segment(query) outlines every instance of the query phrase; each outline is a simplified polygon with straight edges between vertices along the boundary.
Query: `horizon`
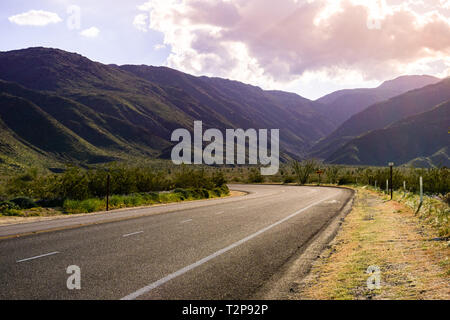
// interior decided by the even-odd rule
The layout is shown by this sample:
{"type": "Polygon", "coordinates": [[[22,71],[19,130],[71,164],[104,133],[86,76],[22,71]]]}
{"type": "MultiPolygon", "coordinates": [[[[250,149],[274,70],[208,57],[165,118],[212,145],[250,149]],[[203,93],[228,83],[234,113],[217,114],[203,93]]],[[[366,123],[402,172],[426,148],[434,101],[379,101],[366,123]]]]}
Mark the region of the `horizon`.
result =
{"type": "Polygon", "coordinates": [[[186,1],[134,0],[112,6],[106,1],[89,2],[85,0],[77,1],[75,5],[65,0],[39,0],[30,5],[27,1],[7,1],[0,3],[0,34],[3,40],[0,46],[0,52],[40,46],[54,48],[77,53],[104,64],[122,64],[164,66],[197,76],[217,77],[250,84],[266,90],[276,90],[295,93],[312,101],[338,90],[358,88],[374,88],[386,81],[405,75],[429,75],[442,79],[450,76],[450,1],[430,0],[421,2],[389,0],[371,1],[349,0],[336,1],[318,0],[283,1],[275,8],[267,1],[186,1]],[[271,21],[271,26],[264,22],[271,21]]]}

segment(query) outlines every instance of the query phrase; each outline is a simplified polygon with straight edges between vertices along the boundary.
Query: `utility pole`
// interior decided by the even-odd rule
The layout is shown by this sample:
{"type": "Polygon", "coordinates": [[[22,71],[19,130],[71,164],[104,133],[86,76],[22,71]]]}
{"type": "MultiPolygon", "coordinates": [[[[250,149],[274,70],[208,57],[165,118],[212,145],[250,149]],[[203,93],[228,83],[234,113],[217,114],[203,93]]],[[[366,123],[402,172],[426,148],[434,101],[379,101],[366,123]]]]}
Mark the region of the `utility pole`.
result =
{"type": "Polygon", "coordinates": [[[394,163],[392,162],[389,163],[390,171],[390,187],[391,197],[391,201],[393,198],[393,169],[394,163]]]}
{"type": "Polygon", "coordinates": [[[109,202],[110,186],[110,175],[108,172],[107,179],[107,185],[106,192],[107,190],[106,199],[106,211],[109,211],[109,202]]]}

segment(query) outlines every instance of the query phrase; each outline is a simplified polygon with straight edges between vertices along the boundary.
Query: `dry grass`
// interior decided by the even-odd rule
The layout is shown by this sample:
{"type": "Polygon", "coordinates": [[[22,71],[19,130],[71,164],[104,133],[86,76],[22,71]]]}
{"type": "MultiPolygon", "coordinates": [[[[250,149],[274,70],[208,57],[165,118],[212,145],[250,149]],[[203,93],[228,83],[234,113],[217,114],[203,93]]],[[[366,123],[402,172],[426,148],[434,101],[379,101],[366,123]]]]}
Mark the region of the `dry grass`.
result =
{"type": "Polygon", "coordinates": [[[314,264],[311,272],[307,278],[302,281],[300,293],[295,298],[302,299],[450,299],[450,246],[448,242],[442,241],[431,241],[438,236],[436,230],[417,217],[409,207],[396,201],[387,201],[375,192],[358,187],[358,193],[353,210],[347,217],[338,235],[330,246],[314,264]],[[368,289],[366,282],[370,275],[366,273],[369,266],[378,266],[381,271],[381,288],[373,290],[368,289]]]}

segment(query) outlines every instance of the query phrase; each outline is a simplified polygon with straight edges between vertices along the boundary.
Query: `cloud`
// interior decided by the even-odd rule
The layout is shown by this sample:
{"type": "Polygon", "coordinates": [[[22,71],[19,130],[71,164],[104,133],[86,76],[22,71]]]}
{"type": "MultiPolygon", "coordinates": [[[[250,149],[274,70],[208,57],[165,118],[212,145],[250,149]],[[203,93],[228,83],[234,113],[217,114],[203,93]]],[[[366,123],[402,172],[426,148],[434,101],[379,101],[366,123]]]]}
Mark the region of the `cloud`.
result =
{"type": "Polygon", "coordinates": [[[80,32],[80,36],[81,35],[88,38],[95,38],[99,35],[100,31],[99,29],[95,27],[91,27],[91,28],[86,29],[80,32]]]}
{"type": "Polygon", "coordinates": [[[30,10],[30,11],[12,16],[8,18],[9,22],[22,26],[45,26],[49,24],[53,24],[58,23],[63,21],[56,13],[40,10],[30,10]]]}
{"type": "Polygon", "coordinates": [[[148,21],[147,23],[148,17],[148,15],[143,13],[141,14],[136,15],[133,21],[133,23],[134,27],[141,31],[146,32],[147,32],[148,26],[148,21]]]}
{"type": "Polygon", "coordinates": [[[450,21],[447,1],[441,0],[411,1],[382,0],[374,1],[352,0],[282,0],[275,2],[271,0],[151,0],[141,5],[138,9],[150,13],[150,28],[164,33],[164,44],[170,45],[172,51],[167,60],[169,66],[191,73],[221,76],[260,85],[266,88],[278,87],[282,84],[291,85],[314,74],[331,79],[341,79],[343,74],[351,74],[354,79],[370,82],[388,79],[403,72],[436,71],[436,64],[449,71],[450,41],[450,21]]]}
{"type": "Polygon", "coordinates": [[[157,50],[165,49],[167,47],[163,44],[156,44],[155,46],[154,44],[154,49],[157,50]]]}

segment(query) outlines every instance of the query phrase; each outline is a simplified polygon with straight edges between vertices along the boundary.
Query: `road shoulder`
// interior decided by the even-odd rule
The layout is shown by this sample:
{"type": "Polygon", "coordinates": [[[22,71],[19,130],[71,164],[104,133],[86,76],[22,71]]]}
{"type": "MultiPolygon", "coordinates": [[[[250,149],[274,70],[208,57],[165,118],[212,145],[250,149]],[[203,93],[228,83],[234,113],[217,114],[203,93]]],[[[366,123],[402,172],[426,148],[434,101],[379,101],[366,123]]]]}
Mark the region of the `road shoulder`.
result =
{"type": "Polygon", "coordinates": [[[305,246],[299,248],[299,252],[295,255],[254,294],[250,299],[265,300],[286,300],[293,299],[293,295],[297,290],[300,280],[304,278],[309,274],[312,265],[319,255],[335,237],[347,214],[352,210],[355,194],[354,190],[346,188],[338,188],[347,191],[342,195],[343,205],[334,218],[329,221],[305,246]]]}
{"type": "Polygon", "coordinates": [[[415,215],[411,208],[396,201],[389,201],[373,191],[359,187],[354,206],[346,218],[336,237],[314,262],[310,273],[305,277],[299,277],[292,284],[287,298],[292,299],[441,299],[450,300],[450,247],[447,241],[440,241],[435,229],[415,215]],[[377,289],[377,278],[380,282],[377,289]]]}

